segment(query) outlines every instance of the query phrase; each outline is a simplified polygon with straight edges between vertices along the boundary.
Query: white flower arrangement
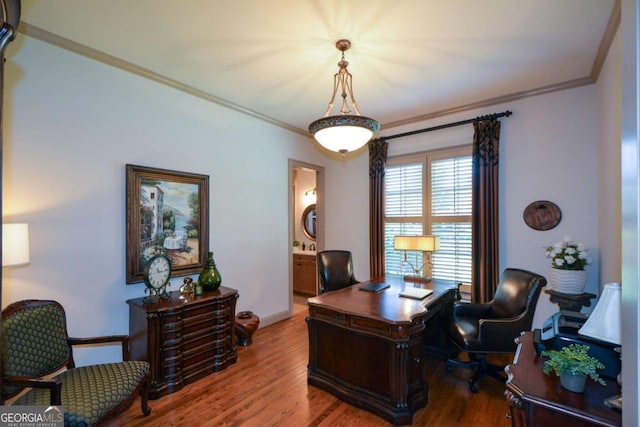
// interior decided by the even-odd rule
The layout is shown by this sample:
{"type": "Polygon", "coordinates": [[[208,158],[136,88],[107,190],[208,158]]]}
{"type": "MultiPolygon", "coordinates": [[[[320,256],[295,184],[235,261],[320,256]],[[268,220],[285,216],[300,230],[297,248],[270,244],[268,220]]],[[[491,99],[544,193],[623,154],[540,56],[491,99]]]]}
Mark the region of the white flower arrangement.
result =
{"type": "Polygon", "coordinates": [[[569,237],[565,237],[562,241],[557,242],[554,246],[547,247],[545,251],[545,256],[552,259],[552,268],[563,270],[584,270],[586,266],[591,264],[591,260],[587,254],[588,251],[582,243],[574,243],[569,237]]]}

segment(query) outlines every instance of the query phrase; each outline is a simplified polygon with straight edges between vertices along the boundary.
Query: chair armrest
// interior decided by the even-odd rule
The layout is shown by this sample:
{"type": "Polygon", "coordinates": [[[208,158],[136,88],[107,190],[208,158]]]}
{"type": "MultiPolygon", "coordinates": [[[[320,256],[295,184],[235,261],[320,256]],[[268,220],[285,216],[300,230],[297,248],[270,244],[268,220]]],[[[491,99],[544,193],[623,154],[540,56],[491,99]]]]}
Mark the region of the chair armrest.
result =
{"type": "Polygon", "coordinates": [[[129,335],[113,335],[109,336],[92,337],[80,338],[75,338],[71,337],[67,338],[68,345],[85,345],[96,344],[111,343],[120,342],[122,346],[122,357],[123,361],[127,361],[130,359],[129,352],[129,335]]]}
{"type": "Polygon", "coordinates": [[[4,385],[11,385],[20,387],[43,388],[50,390],[50,405],[61,405],[61,392],[62,382],[54,378],[48,379],[36,379],[27,377],[13,376],[8,376],[3,378],[4,385]]]}
{"type": "Polygon", "coordinates": [[[492,307],[490,303],[479,304],[473,303],[458,302],[453,305],[454,314],[458,316],[473,318],[477,319],[482,318],[490,317],[492,312],[492,307]]]}
{"type": "Polygon", "coordinates": [[[498,351],[510,352],[515,350],[516,346],[514,339],[522,332],[531,328],[527,324],[526,313],[522,313],[521,315],[510,318],[488,319],[481,319],[479,323],[479,329],[478,340],[483,343],[483,347],[494,349],[498,351]]]}

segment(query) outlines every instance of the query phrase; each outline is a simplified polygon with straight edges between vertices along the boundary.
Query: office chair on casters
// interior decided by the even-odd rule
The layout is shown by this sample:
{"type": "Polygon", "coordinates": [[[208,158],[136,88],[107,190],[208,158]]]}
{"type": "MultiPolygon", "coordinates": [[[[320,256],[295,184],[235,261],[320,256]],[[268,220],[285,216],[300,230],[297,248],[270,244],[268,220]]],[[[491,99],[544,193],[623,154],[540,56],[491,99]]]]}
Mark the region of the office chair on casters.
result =
{"type": "Polygon", "coordinates": [[[504,271],[492,301],[482,304],[478,304],[459,302],[454,305],[452,321],[448,328],[447,334],[459,350],[469,353],[470,361],[464,362],[456,359],[457,354],[447,360],[446,365],[448,373],[455,367],[474,369],[474,374],[469,380],[469,388],[474,393],[478,391],[477,382],[486,375],[505,383],[504,366],[490,365],[485,358],[487,354],[515,353],[516,347],[515,339],[523,332],[531,329],[534,314],[541,288],[546,285],[546,279],[538,274],[524,270],[508,268],[504,271]]]}
{"type": "Polygon", "coordinates": [[[354,276],[354,271],[351,251],[341,250],[325,250],[317,253],[317,265],[319,277],[320,293],[340,289],[360,282],[354,276]]]}

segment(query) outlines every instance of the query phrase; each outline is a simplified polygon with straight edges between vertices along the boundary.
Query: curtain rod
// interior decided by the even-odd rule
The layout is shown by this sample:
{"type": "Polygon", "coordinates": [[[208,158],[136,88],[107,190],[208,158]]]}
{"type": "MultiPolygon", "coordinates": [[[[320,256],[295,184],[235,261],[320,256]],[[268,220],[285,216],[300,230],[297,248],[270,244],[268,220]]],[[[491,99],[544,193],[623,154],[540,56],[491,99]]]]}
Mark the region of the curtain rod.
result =
{"type": "Polygon", "coordinates": [[[480,121],[499,118],[504,117],[508,117],[513,113],[508,110],[507,111],[481,116],[471,119],[445,124],[423,129],[387,136],[375,138],[375,140],[386,140],[418,134],[442,129],[452,127],[458,126],[480,121]]]}

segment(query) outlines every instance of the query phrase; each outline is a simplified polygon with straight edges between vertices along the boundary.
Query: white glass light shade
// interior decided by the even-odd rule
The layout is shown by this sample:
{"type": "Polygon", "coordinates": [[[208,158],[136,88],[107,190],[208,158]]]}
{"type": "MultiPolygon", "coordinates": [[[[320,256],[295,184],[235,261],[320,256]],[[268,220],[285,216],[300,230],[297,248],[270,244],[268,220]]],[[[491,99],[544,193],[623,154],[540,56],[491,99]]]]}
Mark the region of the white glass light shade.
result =
{"type": "Polygon", "coordinates": [[[29,233],[28,224],[24,223],[9,223],[2,226],[2,267],[23,265],[30,262],[29,237],[29,233]]]}
{"type": "Polygon", "coordinates": [[[356,150],[365,145],[380,128],[379,123],[373,119],[364,116],[344,115],[320,118],[309,125],[309,130],[321,145],[329,150],[341,153],[345,153],[356,150]]]}
{"type": "Polygon", "coordinates": [[[618,345],[621,345],[621,286],[618,282],[605,284],[603,292],[595,308],[585,323],[578,331],[580,334],[618,345]]]}
{"type": "Polygon", "coordinates": [[[306,191],[303,197],[303,201],[306,206],[317,203],[317,193],[315,188],[311,190],[306,191]]]}
{"type": "Polygon", "coordinates": [[[437,236],[394,236],[394,250],[403,250],[426,251],[432,252],[440,249],[440,238],[437,236]]]}

